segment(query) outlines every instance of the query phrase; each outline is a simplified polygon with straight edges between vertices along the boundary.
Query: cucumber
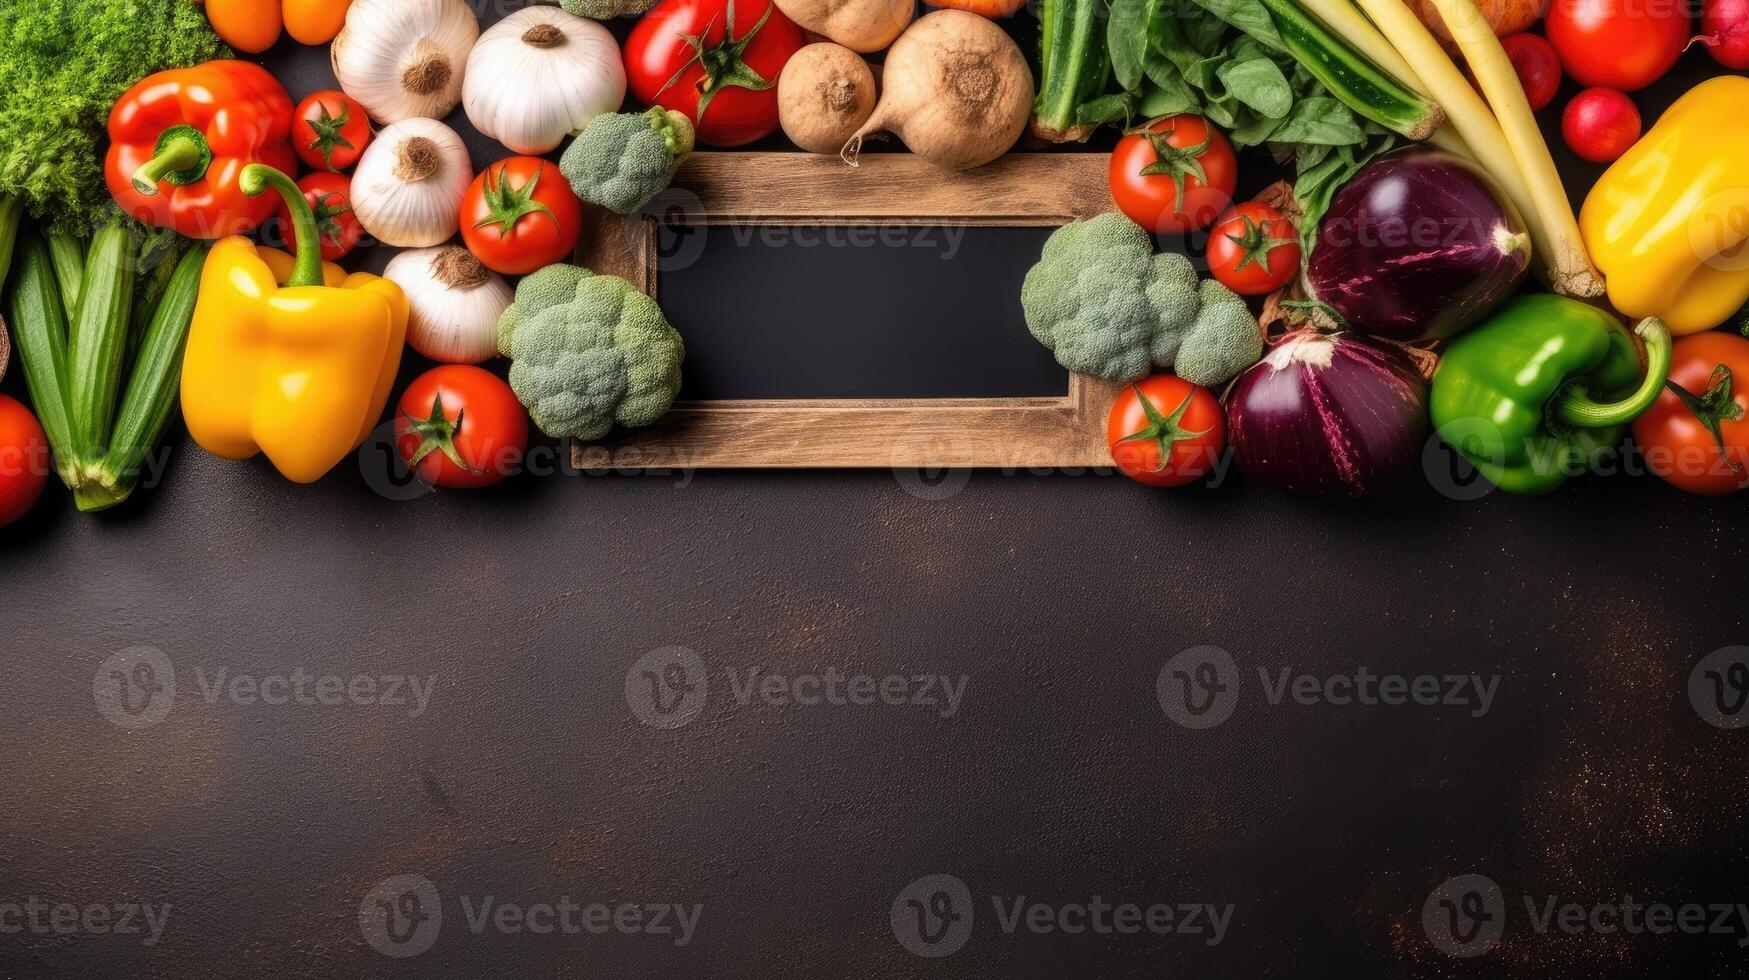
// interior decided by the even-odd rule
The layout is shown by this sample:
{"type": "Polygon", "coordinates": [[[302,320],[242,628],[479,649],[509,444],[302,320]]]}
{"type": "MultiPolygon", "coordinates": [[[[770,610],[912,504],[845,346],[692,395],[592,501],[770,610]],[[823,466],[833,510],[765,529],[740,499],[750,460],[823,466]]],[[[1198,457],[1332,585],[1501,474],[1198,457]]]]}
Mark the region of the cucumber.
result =
{"type": "Polygon", "coordinates": [[[1106,28],[1108,0],[1043,0],[1040,10],[1040,79],[1035,105],[1035,115],[1041,135],[1062,141],[1086,138],[1077,131],[1077,108],[1104,94],[1111,73],[1106,28]]]}
{"type": "Polygon", "coordinates": [[[68,372],[67,323],[49,249],[41,239],[29,231],[19,231],[12,261],[12,281],[7,310],[15,343],[33,406],[56,458],[64,482],[76,465],[72,453],[73,437],[66,387],[68,372]]]}
{"type": "Polygon", "coordinates": [[[134,288],[135,244],[132,234],[117,221],[99,230],[92,241],[79,293],[78,309],[72,319],[68,339],[68,403],[72,433],[71,453],[83,463],[96,464],[108,447],[125,350],[134,288]]]}
{"type": "Polygon", "coordinates": [[[1260,0],[1271,15],[1286,50],[1338,99],[1357,113],[1412,140],[1425,140],[1443,124],[1446,115],[1439,106],[1405,87],[1292,0],[1260,0]]]}
{"type": "Polygon", "coordinates": [[[140,350],[116,419],[110,450],[100,466],[101,489],[94,488],[81,499],[81,509],[99,509],[125,500],[138,482],[140,464],[159,439],[179,397],[183,354],[196,302],[208,246],[199,242],[188,249],[176,266],[140,342],[140,350]]]}

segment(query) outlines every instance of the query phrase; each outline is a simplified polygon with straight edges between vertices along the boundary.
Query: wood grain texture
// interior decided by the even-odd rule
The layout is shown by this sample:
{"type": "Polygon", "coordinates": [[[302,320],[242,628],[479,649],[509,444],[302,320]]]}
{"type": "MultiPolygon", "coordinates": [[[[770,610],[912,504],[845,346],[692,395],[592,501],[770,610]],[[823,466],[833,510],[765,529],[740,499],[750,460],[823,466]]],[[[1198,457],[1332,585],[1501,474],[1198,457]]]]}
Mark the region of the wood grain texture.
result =
{"type": "MultiPolygon", "coordinates": [[[[652,296],[659,295],[654,243],[657,222],[685,225],[819,225],[868,224],[999,226],[1052,226],[1112,210],[1103,155],[1090,153],[1012,154],[974,172],[948,173],[908,154],[869,154],[853,169],[834,157],[795,153],[694,153],[683,163],[672,187],[640,215],[624,217],[592,209],[590,230],[578,247],[579,264],[624,277],[652,296]]],[[[1054,398],[924,399],[785,399],[679,402],[660,423],[599,444],[574,447],[576,465],[660,469],[733,468],[992,468],[1008,470],[1091,467],[1109,464],[1102,421],[1122,384],[1072,374],[1068,395],[1054,398]]]]}

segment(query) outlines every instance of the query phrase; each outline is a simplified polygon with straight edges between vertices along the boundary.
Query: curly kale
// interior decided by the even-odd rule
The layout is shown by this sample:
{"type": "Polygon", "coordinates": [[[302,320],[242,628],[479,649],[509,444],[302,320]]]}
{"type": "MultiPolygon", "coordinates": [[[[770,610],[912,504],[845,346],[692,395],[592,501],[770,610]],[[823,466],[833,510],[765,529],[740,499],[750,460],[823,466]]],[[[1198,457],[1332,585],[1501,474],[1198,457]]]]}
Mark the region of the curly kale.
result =
{"type": "Polygon", "coordinates": [[[146,74],[230,56],[231,52],[211,30],[201,7],[185,0],[5,0],[0,3],[0,197],[20,197],[40,227],[56,232],[84,236],[115,213],[102,176],[101,142],[110,107],[121,94],[146,74]]]}

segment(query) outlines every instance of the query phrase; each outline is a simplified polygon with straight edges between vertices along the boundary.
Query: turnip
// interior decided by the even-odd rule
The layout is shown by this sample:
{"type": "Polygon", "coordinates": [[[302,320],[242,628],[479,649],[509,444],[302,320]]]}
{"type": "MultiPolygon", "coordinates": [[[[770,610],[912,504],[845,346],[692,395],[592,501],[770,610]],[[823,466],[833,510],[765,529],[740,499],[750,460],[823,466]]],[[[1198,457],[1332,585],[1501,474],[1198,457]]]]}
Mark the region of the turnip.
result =
{"type": "Polygon", "coordinates": [[[876,101],[876,82],[870,67],[858,54],[838,44],[823,42],[807,45],[793,55],[784,66],[777,87],[781,127],[793,143],[805,150],[817,153],[837,153],[871,115],[876,101]]]}
{"type": "Polygon", "coordinates": [[[912,21],[916,5],[915,0],[775,0],[777,7],[799,26],[856,52],[871,53],[886,49],[912,21]]]}
{"type": "Polygon", "coordinates": [[[1026,126],[1035,94],[1031,72],[1021,51],[1003,30],[981,16],[957,10],[942,10],[921,18],[894,43],[884,60],[881,97],[872,115],[844,145],[840,156],[855,167],[863,139],[883,130],[898,136],[913,153],[941,167],[960,171],[992,162],[1015,144],[1026,126]]]}

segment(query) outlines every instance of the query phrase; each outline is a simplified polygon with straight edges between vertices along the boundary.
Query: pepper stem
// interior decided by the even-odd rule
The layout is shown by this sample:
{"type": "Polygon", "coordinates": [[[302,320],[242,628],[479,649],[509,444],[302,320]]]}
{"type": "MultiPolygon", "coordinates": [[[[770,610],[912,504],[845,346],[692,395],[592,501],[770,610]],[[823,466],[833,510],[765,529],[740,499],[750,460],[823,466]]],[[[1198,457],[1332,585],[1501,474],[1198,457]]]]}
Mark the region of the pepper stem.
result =
{"type": "Polygon", "coordinates": [[[283,285],[288,288],[323,285],[325,281],[317,219],[303,192],[290,177],[275,168],[262,164],[250,164],[243,168],[239,178],[239,187],[247,196],[256,197],[271,188],[283,196],[291,218],[295,251],[295,264],[291,275],[283,285]]]}
{"type": "Polygon", "coordinates": [[[1636,326],[1635,332],[1645,344],[1647,363],[1646,374],[1638,389],[1626,398],[1615,402],[1601,403],[1591,398],[1581,385],[1570,385],[1560,393],[1554,406],[1555,416],[1565,422],[1579,427],[1598,428],[1628,423],[1648,409],[1663,391],[1672,360],[1672,339],[1665,322],[1655,317],[1647,317],[1636,326]]]}
{"type": "Polygon", "coordinates": [[[167,182],[177,186],[190,184],[204,177],[212,159],[212,154],[204,136],[192,126],[180,125],[166,130],[156,143],[153,158],[137,169],[130,179],[133,188],[144,196],[156,196],[159,192],[159,182],[167,182]]]}

